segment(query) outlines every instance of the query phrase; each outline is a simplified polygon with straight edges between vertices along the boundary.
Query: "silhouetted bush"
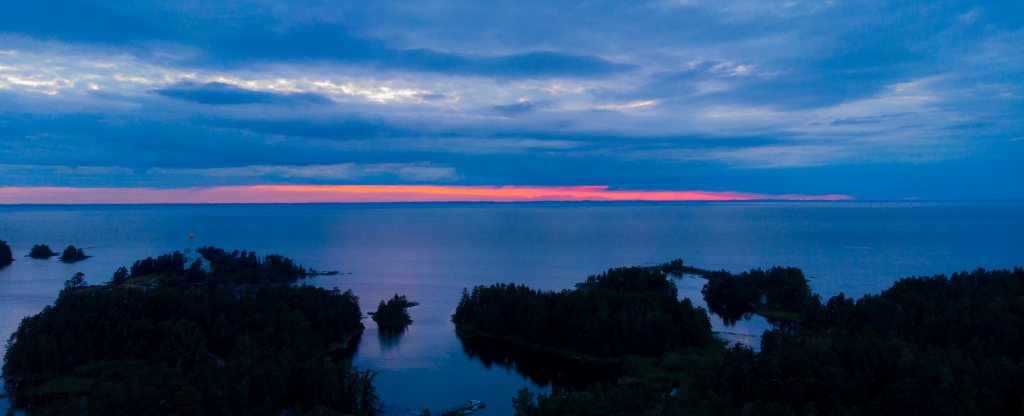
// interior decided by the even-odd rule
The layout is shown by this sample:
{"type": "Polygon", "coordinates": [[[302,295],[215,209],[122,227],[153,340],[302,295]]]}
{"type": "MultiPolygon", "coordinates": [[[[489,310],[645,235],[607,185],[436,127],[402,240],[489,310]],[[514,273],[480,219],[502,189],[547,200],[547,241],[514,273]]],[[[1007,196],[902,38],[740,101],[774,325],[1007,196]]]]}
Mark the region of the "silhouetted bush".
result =
{"type": "Polygon", "coordinates": [[[396,294],[394,297],[386,302],[382,300],[372,318],[377,324],[380,329],[387,331],[399,331],[403,330],[413,323],[407,309],[415,304],[408,301],[404,295],[400,296],[396,294]]]}
{"type": "Polygon", "coordinates": [[[81,248],[77,248],[73,245],[69,245],[68,247],[64,249],[59,259],[60,261],[65,262],[71,263],[81,261],[87,259],[88,257],[81,248]]]}
{"type": "Polygon", "coordinates": [[[35,259],[47,259],[57,255],[48,245],[42,244],[37,244],[32,247],[28,256],[35,259]]]}
{"type": "Polygon", "coordinates": [[[0,240],[0,267],[3,267],[12,264],[14,260],[12,252],[10,247],[6,241],[0,240]]]}

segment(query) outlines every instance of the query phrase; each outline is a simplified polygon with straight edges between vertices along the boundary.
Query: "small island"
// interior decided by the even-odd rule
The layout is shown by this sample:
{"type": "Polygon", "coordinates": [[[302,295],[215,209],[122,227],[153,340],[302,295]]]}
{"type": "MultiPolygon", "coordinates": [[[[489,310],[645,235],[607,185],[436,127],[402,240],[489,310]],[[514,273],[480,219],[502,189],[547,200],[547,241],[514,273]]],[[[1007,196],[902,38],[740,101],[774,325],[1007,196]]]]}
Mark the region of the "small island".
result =
{"type": "Polygon", "coordinates": [[[32,247],[28,255],[28,257],[35,259],[49,259],[49,258],[57,255],[48,245],[44,244],[37,244],[32,247]]]}
{"type": "Polygon", "coordinates": [[[459,337],[505,340],[514,345],[562,355],[566,358],[587,361],[617,360],[626,356],[659,356],[669,351],[686,348],[702,348],[715,343],[707,315],[688,300],[678,301],[675,285],[658,269],[645,267],[614,268],[600,275],[591,276],[572,291],[546,292],[515,284],[499,284],[475,287],[472,291],[464,291],[453,317],[459,337]]]}
{"type": "Polygon", "coordinates": [[[371,313],[373,321],[377,323],[379,329],[388,332],[398,332],[403,331],[413,322],[407,310],[410,307],[418,306],[418,303],[409,301],[404,295],[395,294],[395,296],[386,302],[382,300],[377,308],[376,312],[371,313]]]}
{"type": "Polygon", "coordinates": [[[332,353],[333,346],[352,343],[364,329],[357,297],[351,292],[292,284],[307,273],[287,257],[205,247],[198,249],[198,258],[177,252],[137,261],[130,267],[119,268],[108,283],[91,286],[80,272],[67,281],[53,305],[23,320],[11,338],[2,370],[6,390],[15,407],[33,415],[134,415],[154,414],[201,415],[374,415],[378,406],[372,372],[356,370],[347,356],[332,353]]]}
{"type": "Polygon", "coordinates": [[[789,267],[774,267],[767,270],[757,269],[735,274],[723,271],[703,273],[708,282],[701,291],[710,308],[728,321],[737,319],[741,314],[754,313],[773,320],[790,321],[800,321],[802,316],[815,309],[821,302],[820,297],[812,292],[803,273],[799,268],[789,267]]]}
{"type": "Polygon", "coordinates": [[[13,258],[12,252],[10,247],[6,241],[0,240],[0,267],[4,267],[13,263],[14,259],[13,258]]]}
{"type": "Polygon", "coordinates": [[[81,248],[78,248],[73,245],[69,245],[68,247],[64,249],[59,259],[62,262],[68,263],[72,263],[84,260],[92,256],[87,256],[81,248]]]}

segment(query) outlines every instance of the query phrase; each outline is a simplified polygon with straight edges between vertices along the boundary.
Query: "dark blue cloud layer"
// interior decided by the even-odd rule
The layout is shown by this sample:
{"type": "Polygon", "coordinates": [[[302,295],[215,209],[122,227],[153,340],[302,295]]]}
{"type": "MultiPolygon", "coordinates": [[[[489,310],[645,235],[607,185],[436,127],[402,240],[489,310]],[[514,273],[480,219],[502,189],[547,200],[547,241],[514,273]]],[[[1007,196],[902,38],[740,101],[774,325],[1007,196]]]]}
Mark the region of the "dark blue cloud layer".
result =
{"type": "Polygon", "coordinates": [[[252,28],[236,33],[218,34],[205,55],[194,64],[237,65],[252,62],[290,61],[295,62],[324,60],[345,63],[366,63],[382,69],[411,70],[466,75],[509,77],[590,77],[607,75],[631,69],[631,65],[619,64],[596,56],[548,51],[543,51],[498,55],[488,55],[442,52],[426,48],[402,49],[391,47],[380,41],[351,36],[345,28],[332,25],[314,24],[294,27],[279,31],[252,28]]]}
{"type": "Polygon", "coordinates": [[[121,10],[114,5],[78,0],[40,0],[29,2],[17,2],[0,14],[0,32],[45,39],[130,47],[137,54],[160,54],[145,45],[154,42],[180,44],[201,50],[199,57],[183,59],[176,64],[203,67],[238,66],[256,63],[321,61],[370,65],[380,69],[422,71],[493,77],[596,77],[634,69],[632,65],[616,63],[600,57],[582,54],[543,50],[504,54],[476,54],[445,52],[423,47],[415,48],[396,48],[380,40],[352,35],[343,24],[301,23],[278,29],[270,17],[250,17],[251,20],[222,18],[212,19],[197,18],[185,13],[168,11],[157,6],[149,10],[121,10]]]}
{"type": "Polygon", "coordinates": [[[537,102],[528,100],[509,104],[496,105],[491,108],[494,113],[504,116],[511,117],[531,112],[535,110],[549,106],[550,102],[537,102]]]}
{"type": "MultiPolygon", "coordinates": [[[[148,175],[149,169],[197,169],[248,166],[298,166],[343,163],[367,164],[422,163],[451,167],[463,178],[458,183],[469,185],[509,184],[546,186],[598,184],[630,189],[660,189],[745,190],[775,194],[798,192],[811,194],[842,193],[854,195],[861,199],[915,198],[936,199],[1014,198],[1024,193],[1024,181],[1009,180],[1022,176],[1016,156],[1024,152],[1024,142],[1005,142],[976,156],[926,164],[891,163],[771,169],[730,169],[714,161],[681,162],[665,159],[623,159],[618,152],[676,150],[688,148],[695,152],[737,149],[774,142],[771,138],[755,137],[712,140],[680,137],[644,138],[576,135],[567,137],[496,130],[474,132],[475,140],[522,138],[540,140],[571,139],[581,144],[575,148],[510,154],[500,152],[485,154],[465,153],[456,148],[410,150],[390,149],[383,145],[396,140],[429,140],[458,136],[457,132],[442,132],[424,135],[421,130],[387,122],[355,119],[330,123],[315,123],[297,120],[253,123],[213,117],[174,120],[119,116],[102,117],[74,115],[39,119],[28,117],[0,117],[5,145],[0,151],[0,170],[6,186],[128,186],[169,187],[267,183],[264,177],[220,177],[148,175]],[[67,170],[48,175],[40,166],[63,167],[118,167],[114,170],[71,174],[67,170]],[[331,142],[344,144],[353,140],[378,144],[366,149],[330,146],[331,142]],[[32,169],[4,168],[12,163],[32,165],[32,169]]],[[[397,177],[379,175],[343,180],[293,177],[274,179],[279,183],[406,183],[397,177]]]]}
{"type": "Polygon", "coordinates": [[[280,105],[328,105],[334,103],[331,99],[322,95],[311,93],[276,93],[248,90],[221,83],[211,83],[199,84],[188,82],[183,82],[153,91],[161,96],[204,104],[219,105],[259,104],[280,105]]]}

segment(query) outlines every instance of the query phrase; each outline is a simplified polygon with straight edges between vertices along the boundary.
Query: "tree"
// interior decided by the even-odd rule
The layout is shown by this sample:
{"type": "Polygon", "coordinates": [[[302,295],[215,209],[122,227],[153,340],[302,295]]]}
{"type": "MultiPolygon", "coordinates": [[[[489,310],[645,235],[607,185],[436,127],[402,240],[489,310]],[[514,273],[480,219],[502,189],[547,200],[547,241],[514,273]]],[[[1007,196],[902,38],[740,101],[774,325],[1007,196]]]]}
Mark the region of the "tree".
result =
{"type": "Polygon", "coordinates": [[[513,407],[515,412],[515,416],[536,416],[539,414],[539,410],[534,403],[534,396],[527,388],[523,388],[518,391],[517,396],[513,398],[513,407]]]}
{"type": "Polygon", "coordinates": [[[84,254],[84,252],[81,248],[77,248],[73,245],[69,245],[68,247],[64,249],[59,260],[63,262],[75,262],[83,260],[89,257],[84,254]]]}
{"type": "Polygon", "coordinates": [[[87,285],[85,278],[85,274],[81,272],[76,272],[69,280],[65,281],[64,286],[65,290],[72,290],[81,288],[87,285]]]}
{"type": "Polygon", "coordinates": [[[30,249],[29,257],[36,259],[48,259],[48,258],[56,255],[48,245],[42,244],[36,244],[30,249]]]}
{"type": "Polygon", "coordinates": [[[7,241],[0,240],[0,267],[10,265],[13,261],[13,256],[10,247],[6,242],[7,241]]]}
{"type": "Polygon", "coordinates": [[[122,266],[117,269],[114,273],[110,282],[110,284],[115,285],[120,285],[126,282],[128,278],[129,274],[128,269],[122,266]]]}
{"type": "Polygon", "coordinates": [[[393,298],[387,301],[381,301],[376,312],[373,314],[372,319],[377,323],[379,328],[386,331],[401,331],[413,323],[407,309],[416,303],[408,301],[406,297],[395,294],[393,298]]]}

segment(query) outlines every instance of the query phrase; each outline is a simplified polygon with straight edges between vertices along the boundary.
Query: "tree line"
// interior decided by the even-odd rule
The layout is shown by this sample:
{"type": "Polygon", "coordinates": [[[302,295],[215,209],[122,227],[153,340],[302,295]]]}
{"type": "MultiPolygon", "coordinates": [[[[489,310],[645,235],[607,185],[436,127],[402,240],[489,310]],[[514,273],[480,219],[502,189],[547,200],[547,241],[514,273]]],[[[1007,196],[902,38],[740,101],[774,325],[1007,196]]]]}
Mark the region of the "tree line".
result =
{"type": "MultiPolygon", "coordinates": [[[[840,294],[823,303],[807,301],[816,297],[796,296],[774,306],[801,306],[800,323],[780,327],[764,333],[759,353],[741,346],[710,348],[697,352],[677,349],[643,361],[628,361],[628,375],[616,383],[597,383],[578,390],[555,389],[549,394],[534,395],[524,389],[513,400],[517,415],[799,415],[965,415],[980,414],[1018,415],[1024,413],[1024,348],[1024,269],[977,271],[946,276],[904,278],[882,293],[853,300],[840,294]]],[[[796,270],[775,269],[747,273],[751,281],[798,280],[796,270]]],[[[730,286],[750,290],[747,285],[730,286]]],[[[748,291],[735,297],[750,296],[748,291]]]]}
{"type": "Polygon", "coordinates": [[[39,259],[47,259],[53,256],[57,255],[48,245],[42,244],[35,244],[31,249],[28,255],[30,258],[39,259]]]}

